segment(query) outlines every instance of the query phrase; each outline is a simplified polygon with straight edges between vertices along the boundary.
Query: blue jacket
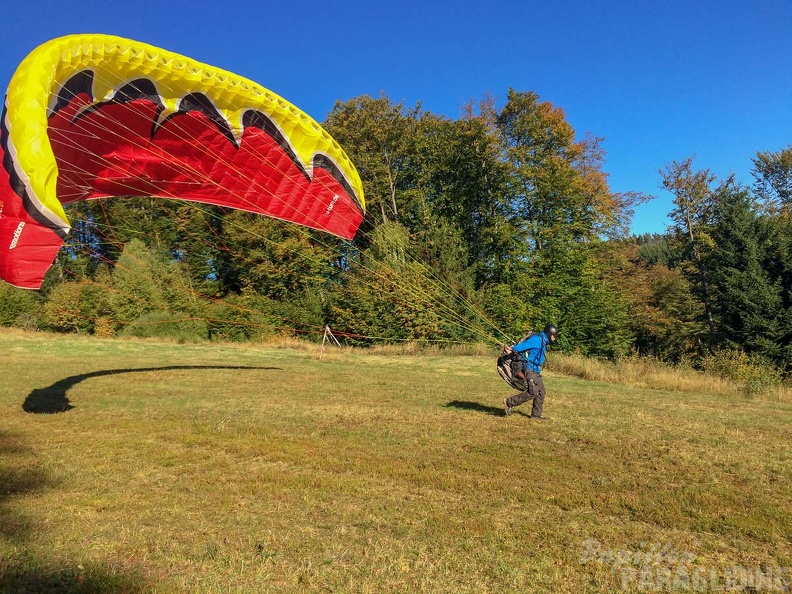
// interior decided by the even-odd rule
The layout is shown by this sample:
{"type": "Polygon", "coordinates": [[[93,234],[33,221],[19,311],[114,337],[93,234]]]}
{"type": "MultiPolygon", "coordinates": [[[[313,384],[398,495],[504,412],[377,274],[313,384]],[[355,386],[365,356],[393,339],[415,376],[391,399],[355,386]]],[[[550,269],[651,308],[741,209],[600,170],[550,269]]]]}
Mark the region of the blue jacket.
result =
{"type": "Polygon", "coordinates": [[[544,332],[539,332],[520,342],[513,346],[512,350],[521,354],[524,367],[527,371],[532,371],[536,373],[541,373],[541,369],[545,360],[546,349],[549,339],[544,332]]]}

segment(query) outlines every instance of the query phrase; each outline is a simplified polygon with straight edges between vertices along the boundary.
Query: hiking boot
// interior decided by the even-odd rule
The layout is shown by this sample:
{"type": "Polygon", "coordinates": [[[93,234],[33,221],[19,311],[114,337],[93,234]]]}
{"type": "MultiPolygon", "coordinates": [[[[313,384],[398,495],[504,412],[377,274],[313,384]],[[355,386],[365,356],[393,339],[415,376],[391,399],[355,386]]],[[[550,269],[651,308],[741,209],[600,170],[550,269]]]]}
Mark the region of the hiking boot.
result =
{"type": "Polygon", "coordinates": [[[513,407],[509,405],[508,404],[508,398],[503,399],[504,406],[504,410],[505,416],[509,416],[512,412],[513,407]]]}
{"type": "Polygon", "coordinates": [[[540,421],[548,421],[549,419],[548,417],[542,416],[531,416],[530,418],[531,420],[540,421]]]}

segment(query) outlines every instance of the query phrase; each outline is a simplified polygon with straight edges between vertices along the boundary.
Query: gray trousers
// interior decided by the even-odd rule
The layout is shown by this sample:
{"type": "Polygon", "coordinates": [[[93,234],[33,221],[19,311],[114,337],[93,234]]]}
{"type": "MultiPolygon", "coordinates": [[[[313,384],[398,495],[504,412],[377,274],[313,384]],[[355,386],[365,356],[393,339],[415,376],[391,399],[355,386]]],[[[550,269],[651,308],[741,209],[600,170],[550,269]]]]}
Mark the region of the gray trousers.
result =
{"type": "Polygon", "coordinates": [[[542,417],[543,404],[546,392],[541,375],[534,372],[525,372],[526,378],[528,382],[528,389],[506,399],[506,404],[511,407],[515,407],[529,400],[533,400],[531,415],[533,417],[542,417]]]}

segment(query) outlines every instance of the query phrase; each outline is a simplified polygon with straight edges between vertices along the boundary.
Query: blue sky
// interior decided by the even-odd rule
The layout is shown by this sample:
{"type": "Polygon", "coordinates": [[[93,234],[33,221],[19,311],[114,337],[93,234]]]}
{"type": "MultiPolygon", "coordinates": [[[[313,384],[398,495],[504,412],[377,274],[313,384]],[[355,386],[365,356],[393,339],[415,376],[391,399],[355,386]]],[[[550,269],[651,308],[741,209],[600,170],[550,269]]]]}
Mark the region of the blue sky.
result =
{"type": "Polygon", "coordinates": [[[780,150],[792,144],[792,4],[789,0],[615,1],[600,0],[502,1],[405,0],[394,4],[373,0],[342,2],[306,0],[297,3],[262,0],[246,2],[171,1],[93,2],[38,0],[15,0],[3,8],[3,47],[0,53],[0,86],[5,87],[19,62],[37,45],[54,37],[74,33],[108,33],[149,43],[246,76],[284,97],[321,122],[337,100],[384,93],[393,100],[457,119],[462,105],[490,93],[501,105],[509,88],[537,92],[542,99],[562,108],[580,136],[587,132],[603,138],[612,191],[640,191],[657,197],[636,211],[633,232],[664,232],[672,197],[659,189],[659,169],[669,162],[695,155],[695,167],[709,169],[721,179],[733,174],[746,184],[752,183],[751,162],[757,151],[780,150]]]}

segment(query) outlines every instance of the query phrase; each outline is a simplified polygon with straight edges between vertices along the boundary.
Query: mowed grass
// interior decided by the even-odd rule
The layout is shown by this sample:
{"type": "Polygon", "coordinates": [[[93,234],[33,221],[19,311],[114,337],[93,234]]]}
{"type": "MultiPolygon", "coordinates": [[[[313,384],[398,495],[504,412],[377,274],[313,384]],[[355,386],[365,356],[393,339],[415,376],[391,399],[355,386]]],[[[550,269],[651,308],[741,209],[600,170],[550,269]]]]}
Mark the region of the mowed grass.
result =
{"type": "Polygon", "coordinates": [[[735,566],[778,573],[792,565],[792,405],[731,396],[638,389],[546,373],[548,423],[529,421],[527,405],[504,418],[500,401],[512,392],[496,374],[493,357],[371,354],[362,351],[270,348],[263,346],[185,345],[0,331],[0,590],[10,592],[616,592],[637,590],[641,582],[624,582],[624,565],[640,570],[637,553],[665,550],[655,565],[706,571],[723,581],[735,566]],[[634,555],[620,566],[614,555],[620,551],[634,555]]]}

